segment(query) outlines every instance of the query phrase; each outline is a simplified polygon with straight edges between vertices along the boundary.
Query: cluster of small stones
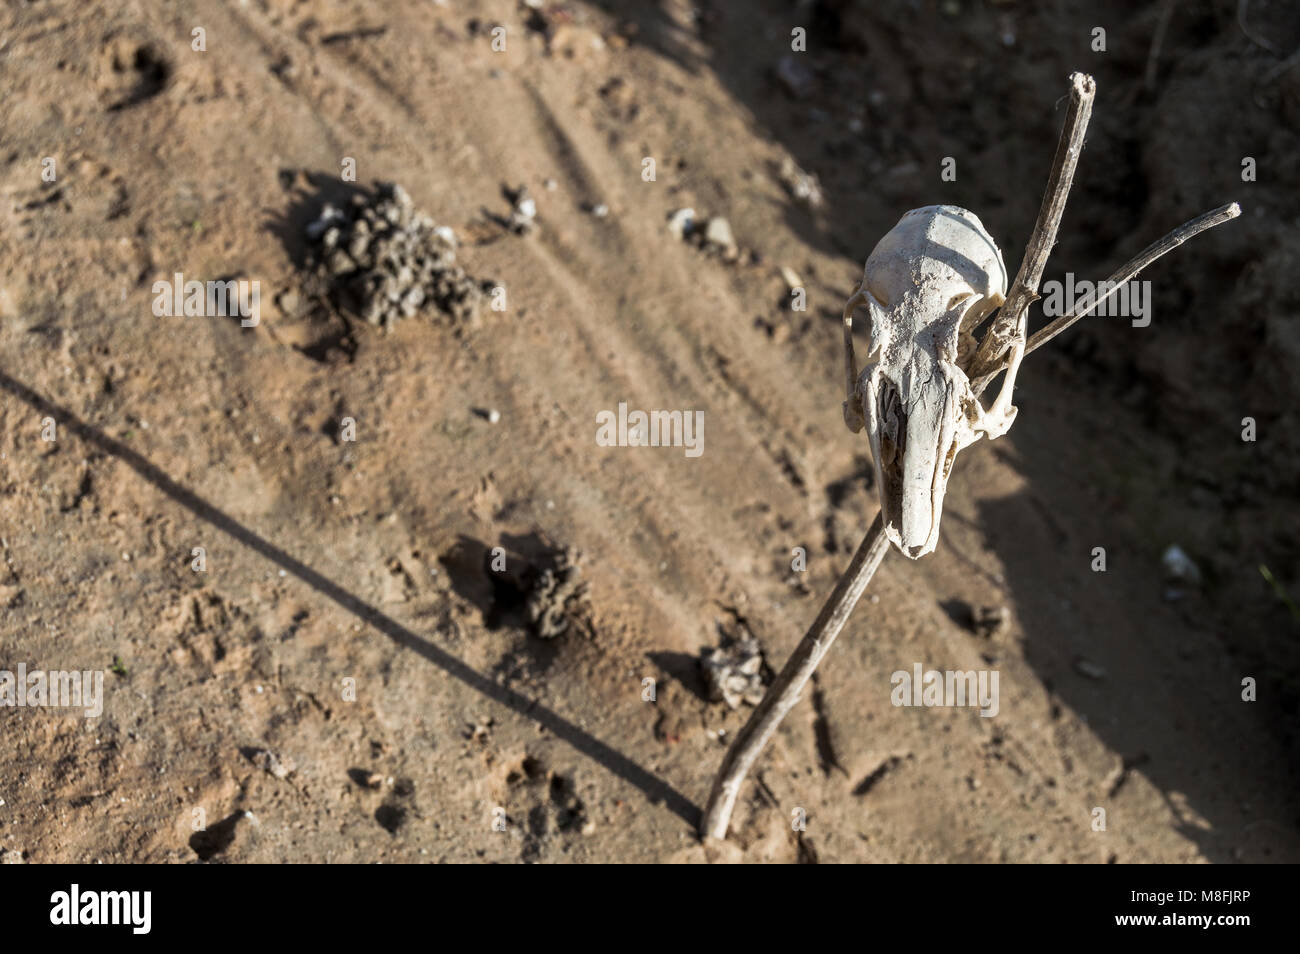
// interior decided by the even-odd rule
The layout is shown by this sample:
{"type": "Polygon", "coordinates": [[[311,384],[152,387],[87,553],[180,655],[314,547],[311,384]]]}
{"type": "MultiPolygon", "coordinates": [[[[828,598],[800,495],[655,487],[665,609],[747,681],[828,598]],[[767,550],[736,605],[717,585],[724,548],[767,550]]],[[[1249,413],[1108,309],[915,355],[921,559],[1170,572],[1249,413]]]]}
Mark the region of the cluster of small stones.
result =
{"type": "Polygon", "coordinates": [[[554,566],[543,569],[536,577],[529,591],[525,609],[533,633],[540,638],[550,639],[565,633],[578,612],[587,591],[587,584],[581,580],[577,553],[569,547],[553,553],[554,566]]]}
{"type": "Polygon", "coordinates": [[[343,210],[326,203],[318,219],[307,226],[317,270],[326,277],[337,306],[376,326],[387,327],[402,318],[410,318],[432,304],[459,323],[476,324],[481,308],[495,283],[474,281],[456,263],[457,238],[451,227],[437,226],[429,216],[416,212],[409,194],[397,184],[379,184],[372,194],[356,194],[343,210]]]}
{"type": "Polygon", "coordinates": [[[724,262],[733,263],[739,259],[740,251],[728,220],[719,216],[714,216],[701,223],[697,218],[694,208],[680,208],[669,215],[667,225],[669,232],[676,238],[694,245],[704,251],[719,256],[724,262]]]}
{"type": "Polygon", "coordinates": [[[762,678],[763,661],[760,647],[756,639],[749,636],[723,648],[707,647],[701,651],[700,666],[711,701],[724,701],[733,710],[739,708],[742,702],[757,706],[764,694],[764,684],[762,678]]]}

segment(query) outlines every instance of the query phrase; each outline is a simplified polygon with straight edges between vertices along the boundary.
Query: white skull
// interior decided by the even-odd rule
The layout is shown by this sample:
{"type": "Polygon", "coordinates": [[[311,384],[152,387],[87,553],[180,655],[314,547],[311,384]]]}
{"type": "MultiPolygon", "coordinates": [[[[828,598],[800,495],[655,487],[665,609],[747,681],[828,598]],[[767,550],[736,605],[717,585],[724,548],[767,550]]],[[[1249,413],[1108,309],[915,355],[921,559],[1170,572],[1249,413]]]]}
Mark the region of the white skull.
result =
{"type": "Polygon", "coordinates": [[[962,365],[973,353],[973,330],[1004,302],[1008,279],[1000,250],[974,213],[954,206],[929,206],[906,213],[894,228],[881,239],[867,260],[857,303],[867,305],[871,315],[871,354],[857,379],[855,397],[869,432],[884,526],[890,541],[913,560],[936,549],[945,488],[956,454],[983,435],[998,436],[1009,427],[1016,409],[1009,407],[1011,374],[1004,391],[1007,398],[987,414],[974,394],[962,365]]]}

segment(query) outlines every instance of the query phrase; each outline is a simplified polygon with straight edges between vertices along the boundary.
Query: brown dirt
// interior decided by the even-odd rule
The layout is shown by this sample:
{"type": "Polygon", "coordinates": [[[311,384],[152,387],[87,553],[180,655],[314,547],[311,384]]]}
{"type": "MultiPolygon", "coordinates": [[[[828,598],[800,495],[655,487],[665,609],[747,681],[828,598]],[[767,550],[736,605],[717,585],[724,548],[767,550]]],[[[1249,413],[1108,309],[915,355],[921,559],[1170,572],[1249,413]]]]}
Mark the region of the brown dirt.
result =
{"type": "Polygon", "coordinates": [[[1300,23],[1278,3],[1254,3],[1253,41],[1239,27],[1236,0],[1178,4],[1148,89],[1143,78],[1162,3],[890,2],[591,4],[311,0],[63,2],[6,5],[0,16],[0,527],[0,668],[107,668],[105,715],[0,708],[0,851],[47,861],[1248,861],[1300,859],[1296,792],[1298,624],[1258,571],[1300,594],[1298,269],[1300,68],[1281,65],[1300,43],[1300,23]],[[864,441],[841,425],[838,313],[875,241],[909,208],[943,201],[976,210],[1015,266],[1034,220],[1072,69],[1098,77],[1096,115],[1049,276],[1099,277],[1175,224],[1233,199],[1246,213],[1153,267],[1153,324],[1095,318],[1025,363],[1013,433],[964,451],[950,488],[938,552],[914,564],[894,553],[741,796],[729,845],[700,847],[691,826],[724,748],[747,714],[705,701],[697,652],[748,630],[779,668],[875,513],[864,441]],[[467,325],[413,317],[386,333],[349,323],[303,289],[307,223],[327,201],[376,181],[401,182],[420,208],[461,235],[460,265],[507,285],[509,308],[467,325]],[[582,624],[546,641],[529,632],[521,589],[483,572],[495,546],[539,568],[557,547],[582,552],[582,624]],[[618,405],[705,411],[705,453],[596,446],[594,415],[618,405]],[[913,665],[1001,672],[1001,712],[892,707],[889,676],[913,665]],[[263,321],[154,317],[152,283],[173,275],[260,280],[263,321]],[[668,235],[666,217],[682,205],[729,218],[742,252],[734,265],[668,235]],[[1205,571],[1204,589],[1165,603],[1159,554],[1178,542],[1205,571]],[[785,158],[818,175],[827,204],[811,212],[780,183],[785,158]],[[521,183],[537,199],[539,229],[519,236],[497,225],[521,183]],[[964,607],[1008,606],[1009,626],[985,638],[966,627],[964,607]],[[782,265],[808,285],[808,312],[788,312],[782,265]],[[792,26],[809,28],[809,52],[782,70],[792,26]],[[807,574],[789,572],[794,546],[809,549],[807,574]],[[338,180],[344,156],[357,159],[357,186],[338,180]],[[1108,29],[1108,53],[1089,49],[1092,27],[1108,29]],[[1240,701],[1245,676],[1259,679],[1259,702],[1240,701]],[[1093,547],[1107,548],[1108,572],[1090,572],[1093,547]],[[1259,441],[1240,440],[1242,417],[1257,418],[1259,441]],[[1241,182],[1242,157],[1258,160],[1258,182],[1241,182]],[[941,157],[957,158],[957,181],[940,181],[941,157]],[[42,157],[57,157],[57,182],[41,182],[42,157]],[[342,418],[356,418],[357,441],[337,440],[342,418]],[[190,570],[192,547],[206,548],[207,573],[190,570]]]}

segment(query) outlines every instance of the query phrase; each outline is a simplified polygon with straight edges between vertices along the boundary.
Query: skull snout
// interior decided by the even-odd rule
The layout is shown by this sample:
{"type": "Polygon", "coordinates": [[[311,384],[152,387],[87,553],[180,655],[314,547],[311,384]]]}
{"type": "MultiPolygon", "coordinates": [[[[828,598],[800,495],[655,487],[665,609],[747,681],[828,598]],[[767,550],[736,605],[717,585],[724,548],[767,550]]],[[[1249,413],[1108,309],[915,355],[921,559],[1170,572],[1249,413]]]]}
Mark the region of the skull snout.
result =
{"type": "Polygon", "coordinates": [[[924,440],[913,439],[919,434],[931,434],[940,423],[933,403],[924,392],[909,392],[882,375],[877,380],[876,433],[881,505],[888,534],[906,555],[915,559],[933,550],[935,541],[934,513],[942,501],[936,501],[936,466],[943,467],[945,462],[936,459],[941,452],[924,440]]]}
{"type": "MultiPolygon", "coordinates": [[[[936,513],[941,502],[935,500],[937,467],[943,467],[943,460],[938,458],[948,449],[937,447],[924,441],[909,441],[904,448],[902,462],[901,511],[899,515],[900,546],[908,556],[914,559],[933,549],[936,513]]],[[[932,407],[924,399],[925,395],[918,395],[918,399],[911,402],[907,412],[909,422],[925,423],[924,434],[938,434],[940,422],[932,407]]]]}

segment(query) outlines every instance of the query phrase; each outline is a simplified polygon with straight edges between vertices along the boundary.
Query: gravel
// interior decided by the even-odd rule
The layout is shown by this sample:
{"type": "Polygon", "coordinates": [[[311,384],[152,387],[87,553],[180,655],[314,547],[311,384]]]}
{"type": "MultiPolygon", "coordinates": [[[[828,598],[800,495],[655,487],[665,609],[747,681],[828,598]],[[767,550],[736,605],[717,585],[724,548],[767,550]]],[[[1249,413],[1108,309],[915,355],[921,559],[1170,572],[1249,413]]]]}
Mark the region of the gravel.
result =
{"type": "Polygon", "coordinates": [[[385,327],[433,307],[456,322],[475,325],[495,283],[472,280],[456,262],[458,241],[452,228],[438,225],[428,216],[416,211],[409,195],[399,184],[379,183],[371,193],[357,193],[343,210],[326,203],[317,219],[306,227],[314,270],[328,285],[329,293],[336,306],[376,326],[385,327]]]}

